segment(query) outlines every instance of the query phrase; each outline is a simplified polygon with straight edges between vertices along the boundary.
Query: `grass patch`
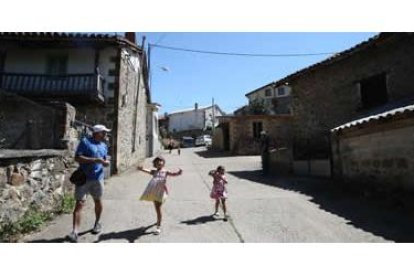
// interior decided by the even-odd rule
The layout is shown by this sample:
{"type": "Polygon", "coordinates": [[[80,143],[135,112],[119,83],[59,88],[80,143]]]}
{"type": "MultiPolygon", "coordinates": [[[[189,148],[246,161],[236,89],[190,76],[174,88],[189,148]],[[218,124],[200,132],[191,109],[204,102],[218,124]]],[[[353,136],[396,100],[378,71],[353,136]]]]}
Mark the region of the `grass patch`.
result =
{"type": "MultiPolygon", "coordinates": [[[[0,242],[16,242],[20,239],[23,234],[27,234],[40,229],[45,222],[49,221],[54,218],[56,213],[52,212],[43,212],[33,208],[27,211],[20,220],[14,223],[9,223],[4,225],[0,230],[0,242]]],[[[57,214],[67,214],[72,213],[76,202],[73,196],[68,195],[64,195],[60,208],[57,212],[57,214]]]]}
{"type": "Polygon", "coordinates": [[[19,239],[22,234],[26,234],[39,229],[43,223],[52,219],[53,217],[53,213],[47,212],[42,212],[34,209],[30,209],[32,210],[27,211],[20,220],[14,223],[5,224],[0,231],[0,241],[11,242],[15,242],[19,239]]]}
{"type": "Polygon", "coordinates": [[[61,213],[68,214],[72,213],[75,206],[76,201],[75,200],[73,196],[65,195],[64,196],[62,202],[62,206],[60,212],[61,213]]]}

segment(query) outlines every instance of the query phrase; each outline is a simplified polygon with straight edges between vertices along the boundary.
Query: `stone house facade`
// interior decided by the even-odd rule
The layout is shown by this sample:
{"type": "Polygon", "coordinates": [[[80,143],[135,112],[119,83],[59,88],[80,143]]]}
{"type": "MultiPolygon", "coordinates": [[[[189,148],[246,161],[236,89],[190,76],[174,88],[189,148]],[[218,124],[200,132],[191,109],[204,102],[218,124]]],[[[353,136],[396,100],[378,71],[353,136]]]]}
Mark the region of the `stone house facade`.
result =
{"type": "Polygon", "coordinates": [[[291,127],[292,123],[291,108],[291,88],[285,84],[278,84],[273,82],[245,94],[249,101],[248,105],[238,109],[230,116],[223,116],[219,117],[220,125],[214,134],[213,147],[221,150],[230,151],[235,154],[259,154],[260,150],[260,131],[266,131],[272,141],[273,146],[278,147],[287,147],[291,148],[291,127]]]}
{"type": "Polygon", "coordinates": [[[126,37],[113,35],[70,33],[0,33],[0,88],[7,92],[22,96],[43,104],[57,101],[70,103],[76,110],[76,121],[85,125],[104,124],[113,130],[109,138],[109,144],[112,173],[122,172],[147,156],[147,139],[152,138],[147,134],[152,131],[147,128],[147,105],[152,103],[148,83],[148,73],[146,52],[135,42],[135,33],[126,33],[126,37]]]}
{"type": "MultiPolygon", "coordinates": [[[[414,73],[414,33],[380,33],[372,38],[322,61],[255,90],[245,95],[249,98],[249,105],[236,111],[234,115],[252,114],[251,103],[261,99],[270,100],[274,95],[276,87],[288,87],[290,102],[290,112],[293,117],[291,121],[290,143],[294,162],[293,166],[295,173],[306,175],[313,175],[330,176],[332,171],[331,140],[330,130],[340,125],[356,119],[381,113],[391,109],[414,103],[414,84],[411,79],[414,73]]],[[[229,127],[224,125],[223,138],[229,127]]]]}
{"type": "Polygon", "coordinates": [[[236,116],[223,116],[219,117],[220,126],[216,129],[213,141],[213,147],[220,150],[229,151],[235,154],[244,155],[252,155],[260,153],[260,133],[263,129],[267,132],[271,140],[271,145],[279,148],[286,147],[291,148],[291,133],[292,115],[252,115],[236,116]]]}
{"type": "Polygon", "coordinates": [[[293,128],[294,148],[295,159],[318,158],[330,158],[330,129],[353,120],[378,113],[412,102],[414,98],[414,84],[411,79],[414,73],[414,34],[408,33],[381,33],[370,39],[325,60],[288,76],[280,80],[275,85],[288,83],[292,90],[292,108],[295,119],[293,128]]]}

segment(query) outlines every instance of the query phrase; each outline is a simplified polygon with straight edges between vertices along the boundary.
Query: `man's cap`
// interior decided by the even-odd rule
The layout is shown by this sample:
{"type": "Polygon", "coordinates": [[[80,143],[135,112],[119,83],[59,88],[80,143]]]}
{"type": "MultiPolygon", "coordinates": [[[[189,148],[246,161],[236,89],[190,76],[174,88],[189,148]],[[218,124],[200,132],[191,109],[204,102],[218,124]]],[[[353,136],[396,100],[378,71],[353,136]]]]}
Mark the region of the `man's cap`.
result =
{"type": "Polygon", "coordinates": [[[94,125],[92,128],[93,133],[104,132],[110,132],[111,130],[107,128],[103,125],[97,124],[99,125],[94,125]]]}
{"type": "Polygon", "coordinates": [[[266,135],[266,131],[263,130],[259,133],[262,135],[266,135]]]}

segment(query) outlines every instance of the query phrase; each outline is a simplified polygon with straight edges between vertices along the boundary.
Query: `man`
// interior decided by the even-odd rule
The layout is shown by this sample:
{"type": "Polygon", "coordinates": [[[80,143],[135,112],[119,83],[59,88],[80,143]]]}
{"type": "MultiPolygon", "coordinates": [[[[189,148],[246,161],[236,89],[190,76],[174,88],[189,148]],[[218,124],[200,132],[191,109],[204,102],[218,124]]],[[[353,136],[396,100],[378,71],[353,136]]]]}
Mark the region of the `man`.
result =
{"type": "Polygon", "coordinates": [[[96,218],[92,233],[97,234],[102,230],[100,219],[103,207],[101,199],[103,194],[104,184],[104,174],[103,167],[109,166],[109,162],[107,159],[107,153],[108,149],[106,144],[104,143],[106,135],[110,130],[103,125],[96,125],[92,127],[93,134],[92,137],[83,138],[79,144],[75,154],[75,161],[79,162],[81,169],[86,173],[86,183],[80,186],[76,186],[75,191],[75,196],[76,204],[73,213],[73,229],[71,233],[68,237],[73,242],[77,242],[81,218],[81,212],[85,203],[87,194],[89,194],[93,197],[95,206],[95,214],[96,218]]]}
{"type": "Polygon", "coordinates": [[[267,131],[262,130],[260,134],[261,134],[260,141],[261,154],[262,164],[262,171],[264,175],[267,175],[269,171],[270,161],[270,155],[269,151],[270,143],[269,138],[266,132],[267,131]]]}

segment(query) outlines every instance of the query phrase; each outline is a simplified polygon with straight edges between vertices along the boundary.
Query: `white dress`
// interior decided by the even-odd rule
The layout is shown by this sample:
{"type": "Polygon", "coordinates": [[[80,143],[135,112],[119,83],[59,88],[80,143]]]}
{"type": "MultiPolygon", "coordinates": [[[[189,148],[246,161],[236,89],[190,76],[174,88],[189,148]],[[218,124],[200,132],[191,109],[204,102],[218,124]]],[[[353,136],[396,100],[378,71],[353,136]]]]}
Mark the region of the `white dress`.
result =
{"type": "Polygon", "coordinates": [[[153,177],[148,184],[141,197],[140,196],[140,200],[149,201],[156,201],[162,203],[165,201],[168,195],[168,190],[166,185],[167,171],[153,171],[153,177]]]}

